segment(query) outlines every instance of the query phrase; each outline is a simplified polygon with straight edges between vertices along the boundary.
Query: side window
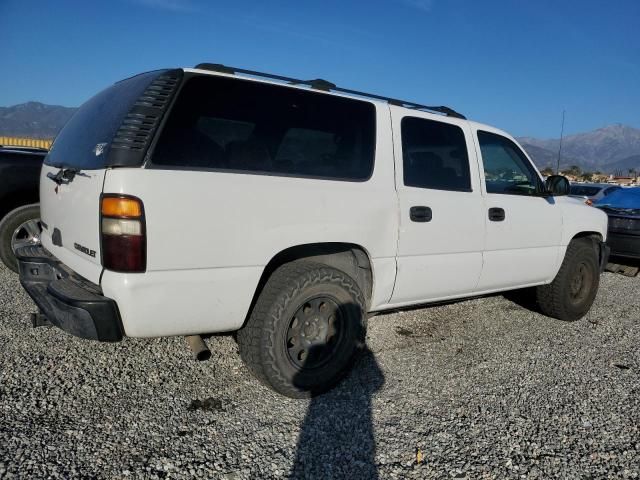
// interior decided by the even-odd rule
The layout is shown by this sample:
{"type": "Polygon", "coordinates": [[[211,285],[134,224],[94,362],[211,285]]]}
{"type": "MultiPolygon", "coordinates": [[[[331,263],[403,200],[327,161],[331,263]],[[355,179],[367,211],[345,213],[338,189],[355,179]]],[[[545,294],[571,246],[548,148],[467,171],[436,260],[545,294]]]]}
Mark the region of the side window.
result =
{"type": "Polygon", "coordinates": [[[375,107],[368,102],[259,82],[212,76],[196,76],[187,80],[178,97],[153,153],[152,165],[210,169],[292,176],[307,176],[340,180],[363,181],[369,178],[373,170],[375,147],[375,107]]]}
{"type": "Polygon", "coordinates": [[[297,128],[291,128],[286,132],[273,161],[284,169],[292,168],[294,164],[298,170],[306,175],[329,176],[336,170],[337,139],[333,133],[323,131],[297,128]]]}
{"type": "Polygon", "coordinates": [[[203,117],[199,118],[196,124],[195,129],[199,132],[204,134],[223,148],[226,148],[230,143],[240,141],[247,141],[255,128],[255,123],[236,121],[222,118],[208,117],[203,117]]]}
{"type": "Polygon", "coordinates": [[[511,140],[499,135],[482,131],[477,132],[484,168],[486,188],[487,193],[529,195],[535,195],[540,190],[540,179],[524,154],[511,140]]]}
{"type": "Polygon", "coordinates": [[[414,117],[404,117],[401,124],[402,137],[404,185],[414,187],[454,191],[471,191],[469,162],[464,133],[460,127],[446,123],[414,117]]]}

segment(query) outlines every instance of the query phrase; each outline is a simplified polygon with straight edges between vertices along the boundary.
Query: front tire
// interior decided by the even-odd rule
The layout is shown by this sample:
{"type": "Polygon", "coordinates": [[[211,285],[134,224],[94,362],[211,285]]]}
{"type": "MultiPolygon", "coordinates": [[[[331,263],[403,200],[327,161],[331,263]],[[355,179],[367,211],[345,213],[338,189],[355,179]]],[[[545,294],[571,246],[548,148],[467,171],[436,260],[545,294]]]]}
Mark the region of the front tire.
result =
{"type": "Polygon", "coordinates": [[[592,240],[588,238],[580,238],[571,241],[567,248],[566,254],[560,269],[552,283],[540,286],[536,288],[537,303],[544,314],[557,319],[568,321],[574,321],[580,319],[588,312],[592,305],[598,290],[600,273],[597,251],[592,240]]]}
{"type": "Polygon", "coordinates": [[[15,254],[15,250],[23,246],[34,245],[39,245],[41,232],[40,215],[40,209],[38,204],[19,207],[8,213],[0,222],[0,260],[11,270],[18,273],[18,262],[15,254]]]}
{"type": "Polygon", "coordinates": [[[308,261],[297,261],[280,266],[271,276],[262,290],[246,325],[236,334],[241,358],[255,377],[277,392],[292,398],[305,398],[323,393],[340,381],[349,370],[357,354],[364,345],[366,329],[365,304],[364,296],[353,279],[339,270],[320,264],[308,261]]]}

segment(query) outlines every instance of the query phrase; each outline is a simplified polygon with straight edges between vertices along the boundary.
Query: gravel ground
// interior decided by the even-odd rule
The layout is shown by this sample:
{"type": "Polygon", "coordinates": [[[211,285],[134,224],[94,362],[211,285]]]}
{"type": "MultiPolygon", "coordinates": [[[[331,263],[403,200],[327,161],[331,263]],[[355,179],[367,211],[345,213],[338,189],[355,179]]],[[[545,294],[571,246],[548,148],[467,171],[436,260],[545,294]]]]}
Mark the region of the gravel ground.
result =
{"type": "Polygon", "coordinates": [[[595,306],[587,318],[568,324],[530,312],[502,296],[498,296],[371,318],[368,342],[371,353],[362,358],[349,378],[331,393],[309,401],[296,401],[277,396],[254,380],[241,364],[234,341],[226,335],[209,339],[214,358],[204,363],[193,362],[182,338],[147,340],[130,339],[111,345],[78,340],[54,328],[30,328],[27,315],[34,307],[14,276],[0,268],[0,477],[9,478],[245,478],[619,478],[640,478],[640,279],[605,273],[595,306]]]}

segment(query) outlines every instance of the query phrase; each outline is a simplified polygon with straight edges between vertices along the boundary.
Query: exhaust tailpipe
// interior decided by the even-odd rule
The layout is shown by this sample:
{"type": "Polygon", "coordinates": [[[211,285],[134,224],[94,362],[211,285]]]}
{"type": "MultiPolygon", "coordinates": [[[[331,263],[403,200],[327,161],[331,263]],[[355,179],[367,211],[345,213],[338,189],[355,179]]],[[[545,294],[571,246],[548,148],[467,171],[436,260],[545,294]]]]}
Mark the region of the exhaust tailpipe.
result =
{"type": "Polygon", "coordinates": [[[189,347],[194,355],[194,358],[198,361],[205,361],[211,358],[211,352],[200,335],[192,335],[190,336],[186,336],[185,338],[189,347]]]}

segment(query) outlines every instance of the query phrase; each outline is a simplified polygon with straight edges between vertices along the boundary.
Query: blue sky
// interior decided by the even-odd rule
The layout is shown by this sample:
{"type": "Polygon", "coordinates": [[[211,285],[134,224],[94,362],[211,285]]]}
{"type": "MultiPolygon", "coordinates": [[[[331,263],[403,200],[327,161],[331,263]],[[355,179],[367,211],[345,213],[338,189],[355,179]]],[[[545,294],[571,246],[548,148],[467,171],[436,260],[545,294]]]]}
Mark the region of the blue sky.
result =
{"type": "Polygon", "coordinates": [[[518,135],[558,137],[562,110],[567,109],[565,133],[577,133],[617,122],[640,128],[640,0],[567,1],[535,0],[442,0],[300,1],[112,0],[106,1],[0,0],[0,105],[6,106],[31,100],[74,107],[114,81],[139,72],[162,67],[190,66],[207,61],[303,78],[325,78],[341,86],[428,104],[447,104],[477,121],[489,123],[518,135]]]}

